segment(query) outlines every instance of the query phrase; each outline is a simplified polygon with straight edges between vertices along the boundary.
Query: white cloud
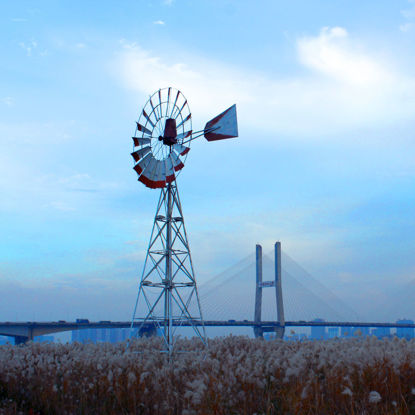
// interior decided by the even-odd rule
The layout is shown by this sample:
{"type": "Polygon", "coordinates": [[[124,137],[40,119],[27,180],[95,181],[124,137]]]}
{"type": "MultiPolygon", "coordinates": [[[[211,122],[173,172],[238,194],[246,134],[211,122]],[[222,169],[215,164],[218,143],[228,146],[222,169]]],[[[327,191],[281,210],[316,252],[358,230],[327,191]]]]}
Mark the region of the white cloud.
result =
{"type": "Polygon", "coordinates": [[[405,23],[399,26],[400,31],[405,32],[405,33],[410,31],[412,29],[413,25],[413,23],[406,22],[408,23],[405,23]]]}
{"type": "Polygon", "coordinates": [[[415,17],[415,6],[414,1],[411,0],[407,1],[411,4],[413,4],[410,8],[402,10],[401,11],[402,16],[406,18],[407,19],[414,19],[415,17]]]}
{"type": "Polygon", "coordinates": [[[11,21],[14,22],[26,22],[29,20],[25,18],[12,18],[11,21]]]}
{"type": "Polygon", "coordinates": [[[37,41],[33,40],[31,40],[27,42],[19,42],[18,45],[24,50],[25,50],[27,56],[29,57],[33,55],[36,50],[38,55],[39,56],[47,56],[49,52],[45,49],[41,50],[39,50],[37,41]]]}
{"type": "Polygon", "coordinates": [[[31,56],[34,49],[37,48],[37,42],[33,40],[30,41],[26,43],[24,42],[20,42],[19,45],[22,49],[26,51],[27,56],[31,56]]]}
{"type": "Polygon", "coordinates": [[[153,24],[158,25],[165,25],[165,22],[161,20],[156,20],[158,21],[154,21],[153,24]]]}
{"type": "Polygon", "coordinates": [[[199,114],[201,122],[214,115],[215,108],[219,112],[236,102],[242,131],[246,125],[263,132],[301,137],[328,135],[376,125],[381,126],[412,118],[415,101],[415,79],[401,74],[373,54],[368,52],[342,28],[322,28],[318,35],[298,38],[296,46],[299,65],[309,71],[302,75],[287,77],[268,76],[192,55],[185,60],[175,62],[144,49],[136,44],[122,43],[123,49],[117,58],[115,71],[127,88],[147,95],[162,87],[172,85],[182,90],[190,102],[193,114],[199,114]]]}
{"type": "Polygon", "coordinates": [[[0,141],[4,150],[0,156],[0,190],[4,196],[0,203],[0,210],[9,212],[26,211],[37,212],[77,210],[84,211],[89,207],[94,209],[94,204],[99,202],[99,198],[108,197],[124,190],[124,184],[111,179],[103,179],[92,166],[89,170],[84,166],[79,172],[74,164],[66,159],[62,162],[63,168],[57,168],[50,161],[62,154],[60,149],[79,145],[72,135],[73,123],[69,122],[46,122],[32,123],[26,122],[5,124],[0,122],[0,141]],[[29,205],[26,200],[32,201],[29,205]]]}
{"type": "Polygon", "coordinates": [[[411,4],[411,7],[407,9],[401,10],[401,13],[403,17],[407,20],[407,22],[400,25],[399,27],[400,31],[404,32],[408,32],[412,29],[413,25],[412,21],[414,20],[415,16],[415,1],[413,0],[407,0],[409,1],[407,2],[411,4]]]}
{"type": "Polygon", "coordinates": [[[332,28],[324,27],[317,37],[304,37],[299,40],[297,46],[299,59],[301,63],[307,67],[312,69],[321,74],[351,84],[365,86],[378,83],[389,79],[389,74],[382,68],[381,64],[363,52],[356,51],[356,45],[347,42],[348,34],[344,28],[336,27],[332,28]]]}
{"type": "Polygon", "coordinates": [[[11,107],[13,106],[15,102],[13,98],[11,97],[5,97],[1,99],[0,98],[0,102],[1,102],[6,105],[6,106],[11,107]]]}

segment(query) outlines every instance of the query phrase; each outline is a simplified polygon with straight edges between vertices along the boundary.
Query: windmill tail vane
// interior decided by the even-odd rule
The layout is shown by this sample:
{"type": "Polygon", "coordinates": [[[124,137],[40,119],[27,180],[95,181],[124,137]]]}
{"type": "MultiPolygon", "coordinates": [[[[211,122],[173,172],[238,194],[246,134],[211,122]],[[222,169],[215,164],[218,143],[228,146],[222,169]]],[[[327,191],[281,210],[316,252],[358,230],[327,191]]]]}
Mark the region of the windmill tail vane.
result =
{"type": "Polygon", "coordinates": [[[172,353],[177,339],[176,332],[183,325],[190,326],[196,336],[207,346],[207,341],[190,249],[184,221],[176,179],[185,164],[190,148],[190,142],[203,135],[208,142],[238,137],[236,105],[232,106],[206,123],[203,130],[192,132],[192,117],[187,100],[179,90],[170,87],[156,91],[149,99],[140,114],[133,139],[133,149],[134,169],[138,175],[138,179],[148,188],[161,189],[150,239],[132,318],[131,328],[134,335],[142,335],[145,330],[159,333],[164,340],[165,352],[172,353]]]}

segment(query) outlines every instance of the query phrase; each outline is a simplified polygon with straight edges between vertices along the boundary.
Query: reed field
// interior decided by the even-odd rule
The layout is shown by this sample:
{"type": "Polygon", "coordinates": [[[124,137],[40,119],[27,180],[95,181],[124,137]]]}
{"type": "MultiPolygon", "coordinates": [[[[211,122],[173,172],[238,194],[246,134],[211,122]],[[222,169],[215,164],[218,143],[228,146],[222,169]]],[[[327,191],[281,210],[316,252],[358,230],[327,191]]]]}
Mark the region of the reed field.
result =
{"type": "Polygon", "coordinates": [[[0,415],[21,414],[91,415],[152,414],[156,415],[177,414],[189,415],[194,414],[271,414],[366,415],[415,414],[415,342],[396,338],[380,340],[373,337],[342,340],[291,342],[277,340],[269,341],[232,336],[210,340],[208,351],[202,349],[198,340],[178,340],[178,350],[182,350],[169,361],[167,354],[157,352],[161,345],[159,338],[140,339],[131,343],[107,344],[63,344],[31,343],[24,346],[0,346],[0,415]]]}

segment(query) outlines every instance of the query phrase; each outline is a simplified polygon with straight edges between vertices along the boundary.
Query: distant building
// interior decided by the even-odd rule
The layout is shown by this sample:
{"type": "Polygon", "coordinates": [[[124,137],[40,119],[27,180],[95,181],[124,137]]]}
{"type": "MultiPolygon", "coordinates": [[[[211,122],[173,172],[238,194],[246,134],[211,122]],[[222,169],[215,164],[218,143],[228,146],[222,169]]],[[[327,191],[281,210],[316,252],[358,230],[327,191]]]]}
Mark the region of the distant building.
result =
{"type": "MultiPolygon", "coordinates": [[[[297,333],[293,330],[289,330],[291,331],[284,336],[284,340],[291,341],[304,341],[308,339],[308,337],[306,333],[297,333]]],[[[275,339],[277,338],[274,332],[273,337],[275,339]]],[[[264,337],[265,339],[265,335],[264,333],[264,337]]]]}
{"type": "MultiPolygon", "coordinates": [[[[324,340],[326,337],[326,327],[322,326],[311,326],[311,339],[320,340],[324,340]]],[[[326,321],[323,319],[317,318],[311,321],[315,322],[322,322],[326,321]]]]}
{"type": "Polygon", "coordinates": [[[13,339],[12,337],[4,336],[0,336],[0,345],[4,345],[8,343],[11,344],[13,344],[13,339]]]}
{"type": "Polygon", "coordinates": [[[38,336],[34,337],[33,341],[36,342],[54,342],[54,336],[50,335],[40,335],[42,336],[38,336]]]}
{"type": "Polygon", "coordinates": [[[121,342],[125,340],[129,337],[130,329],[126,328],[101,328],[99,329],[81,329],[72,331],[72,342],[87,343],[100,343],[105,342],[114,343],[121,342]]]}
{"type": "MultiPolygon", "coordinates": [[[[402,338],[410,339],[414,338],[414,328],[409,328],[411,327],[406,328],[398,327],[396,331],[396,333],[397,337],[402,338]]],[[[397,322],[395,323],[402,324],[414,324],[414,320],[402,319],[401,320],[397,320],[397,322]]]]}
{"type": "Polygon", "coordinates": [[[72,331],[72,342],[87,343],[96,343],[97,337],[96,329],[78,329],[80,330],[76,330],[72,331]]]}
{"type": "Polygon", "coordinates": [[[328,330],[328,338],[330,339],[338,337],[339,329],[338,327],[329,327],[328,330]]]}
{"type": "Polygon", "coordinates": [[[125,340],[129,337],[130,331],[129,327],[128,329],[113,329],[110,331],[109,338],[109,342],[114,343],[121,342],[125,340]]]}
{"type": "Polygon", "coordinates": [[[372,335],[377,337],[380,338],[390,337],[391,336],[391,332],[389,327],[375,327],[377,328],[373,328],[371,333],[372,335]]]}
{"type": "Polygon", "coordinates": [[[350,327],[352,337],[366,337],[370,335],[370,328],[368,327],[350,327]]]}
{"type": "Polygon", "coordinates": [[[361,333],[363,337],[366,337],[370,335],[370,327],[360,327],[361,333]]]}
{"type": "Polygon", "coordinates": [[[352,337],[353,333],[353,328],[351,327],[346,327],[342,326],[341,329],[341,337],[352,337]]]}

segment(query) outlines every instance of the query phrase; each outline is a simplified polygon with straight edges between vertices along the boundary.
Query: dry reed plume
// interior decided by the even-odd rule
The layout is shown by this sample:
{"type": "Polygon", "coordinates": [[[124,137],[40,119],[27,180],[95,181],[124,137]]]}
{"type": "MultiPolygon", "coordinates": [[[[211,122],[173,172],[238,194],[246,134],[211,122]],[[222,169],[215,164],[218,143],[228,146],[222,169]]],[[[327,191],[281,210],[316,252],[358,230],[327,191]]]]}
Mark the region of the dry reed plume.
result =
{"type": "Polygon", "coordinates": [[[48,344],[32,343],[22,347],[0,346],[0,397],[2,408],[0,414],[80,414],[84,415],[157,414],[221,414],[270,414],[366,415],[415,414],[415,342],[397,339],[381,340],[374,338],[309,342],[265,341],[233,336],[211,340],[207,354],[203,353],[197,340],[179,340],[178,348],[189,352],[177,354],[170,364],[166,355],[155,351],[161,345],[158,338],[136,340],[127,349],[127,344],[48,344]]]}

